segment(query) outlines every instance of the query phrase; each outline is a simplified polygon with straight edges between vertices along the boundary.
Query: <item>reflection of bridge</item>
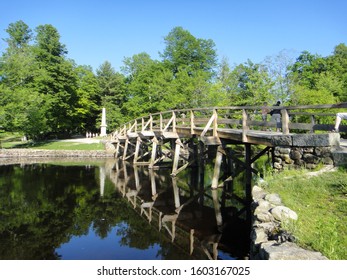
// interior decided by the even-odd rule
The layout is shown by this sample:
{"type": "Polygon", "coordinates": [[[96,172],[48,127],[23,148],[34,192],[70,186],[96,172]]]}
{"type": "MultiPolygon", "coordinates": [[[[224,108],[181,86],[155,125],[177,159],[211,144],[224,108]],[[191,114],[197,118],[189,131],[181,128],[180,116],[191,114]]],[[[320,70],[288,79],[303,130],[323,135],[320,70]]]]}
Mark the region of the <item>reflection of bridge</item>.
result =
{"type": "MultiPolygon", "coordinates": [[[[242,254],[242,258],[248,254],[249,234],[245,216],[243,205],[240,210],[234,206],[230,206],[232,202],[228,202],[220,197],[225,192],[215,189],[205,188],[203,176],[190,183],[180,181],[178,177],[173,177],[168,181],[169,176],[165,176],[152,169],[148,169],[117,160],[112,168],[107,168],[106,172],[116,188],[134,209],[152,225],[160,231],[164,232],[175,246],[197,258],[217,259],[219,249],[231,254],[242,254]],[[230,232],[231,230],[239,235],[243,234],[242,239],[246,241],[240,243],[240,239],[232,238],[230,232]],[[238,249],[229,249],[234,246],[238,249]]],[[[100,180],[104,179],[104,170],[100,175],[100,180]]],[[[196,178],[196,173],[191,175],[196,178]]],[[[103,188],[100,193],[103,195],[103,188]]]]}
{"type": "MultiPolygon", "coordinates": [[[[272,121],[261,121],[260,106],[207,108],[201,109],[175,110],[153,114],[147,117],[140,118],[128,123],[120,130],[115,132],[113,136],[113,143],[115,147],[115,157],[127,160],[131,158],[135,165],[148,165],[150,169],[156,167],[161,163],[171,163],[173,177],[190,165],[201,164],[206,153],[215,151],[215,166],[212,184],[211,188],[218,188],[220,169],[223,159],[227,165],[229,160],[240,162],[240,157],[234,157],[234,149],[230,149],[230,145],[244,146],[244,161],[240,164],[245,172],[248,179],[246,183],[246,191],[250,199],[250,179],[253,172],[258,173],[252,167],[252,163],[263,155],[272,151],[275,146],[296,147],[336,147],[340,145],[340,135],[336,133],[326,133],[333,128],[335,117],[335,112],[347,108],[347,103],[331,105],[276,107],[281,110],[281,132],[276,132],[276,123],[272,121]],[[257,145],[261,150],[255,155],[251,148],[252,145],[257,145]]],[[[340,125],[340,132],[347,132],[347,126],[340,125]]]]}

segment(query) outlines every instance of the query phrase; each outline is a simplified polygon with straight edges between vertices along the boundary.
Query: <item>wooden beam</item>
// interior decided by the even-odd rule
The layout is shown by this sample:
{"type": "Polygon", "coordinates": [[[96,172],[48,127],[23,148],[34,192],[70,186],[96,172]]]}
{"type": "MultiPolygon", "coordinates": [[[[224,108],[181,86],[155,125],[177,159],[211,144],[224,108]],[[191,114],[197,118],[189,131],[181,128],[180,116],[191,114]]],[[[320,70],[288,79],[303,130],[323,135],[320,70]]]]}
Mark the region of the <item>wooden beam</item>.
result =
{"type": "Polygon", "coordinates": [[[214,170],[214,174],[212,180],[211,188],[213,189],[217,189],[218,188],[218,184],[220,172],[221,163],[222,161],[223,153],[221,152],[222,148],[221,146],[218,146],[216,154],[214,170]]]}

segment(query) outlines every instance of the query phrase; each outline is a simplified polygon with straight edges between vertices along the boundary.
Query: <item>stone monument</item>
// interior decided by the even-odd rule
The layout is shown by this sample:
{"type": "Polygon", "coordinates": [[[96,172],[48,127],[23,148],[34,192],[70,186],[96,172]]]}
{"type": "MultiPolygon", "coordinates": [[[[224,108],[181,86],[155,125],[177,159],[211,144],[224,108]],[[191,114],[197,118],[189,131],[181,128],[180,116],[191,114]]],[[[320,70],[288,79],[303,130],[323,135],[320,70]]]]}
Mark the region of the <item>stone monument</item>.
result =
{"type": "Polygon", "coordinates": [[[101,126],[101,131],[100,136],[102,137],[107,136],[106,129],[107,126],[106,121],[106,109],[104,108],[102,108],[102,118],[100,128],[101,126]]]}

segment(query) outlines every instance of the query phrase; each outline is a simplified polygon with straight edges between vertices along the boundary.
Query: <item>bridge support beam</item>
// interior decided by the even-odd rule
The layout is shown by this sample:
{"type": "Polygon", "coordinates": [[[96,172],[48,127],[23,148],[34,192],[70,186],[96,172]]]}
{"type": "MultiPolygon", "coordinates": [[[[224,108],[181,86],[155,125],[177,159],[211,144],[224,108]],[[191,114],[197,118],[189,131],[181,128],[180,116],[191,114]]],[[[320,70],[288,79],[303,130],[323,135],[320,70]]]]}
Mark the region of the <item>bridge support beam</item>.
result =
{"type": "Polygon", "coordinates": [[[223,154],[222,152],[223,148],[220,146],[218,146],[216,154],[214,169],[214,175],[213,175],[211,188],[213,189],[217,189],[218,188],[218,184],[220,172],[221,163],[222,163],[223,154]]]}
{"type": "Polygon", "coordinates": [[[151,158],[149,164],[149,168],[153,168],[153,167],[155,163],[156,156],[158,143],[158,139],[155,137],[151,140],[152,142],[152,149],[151,158]]]}

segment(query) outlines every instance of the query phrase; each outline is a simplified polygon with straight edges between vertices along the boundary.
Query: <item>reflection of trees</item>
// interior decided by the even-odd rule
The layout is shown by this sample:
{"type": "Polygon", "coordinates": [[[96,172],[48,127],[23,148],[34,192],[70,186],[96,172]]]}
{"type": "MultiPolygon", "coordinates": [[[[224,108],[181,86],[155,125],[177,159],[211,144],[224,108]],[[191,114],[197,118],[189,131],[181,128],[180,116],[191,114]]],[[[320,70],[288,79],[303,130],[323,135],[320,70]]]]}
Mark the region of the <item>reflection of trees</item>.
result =
{"type": "Polygon", "coordinates": [[[22,167],[15,165],[1,167],[0,182],[0,240],[0,259],[58,259],[55,250],[63,243],[68,242],[73,235],[81,236],[87,233],[92,222],[95,230],[101,237],[105,237],[110,230],[120,219],[115,214],[115,208],[123,208],[119,205],[119,200],[106,197],[101,201],[96,181],[96,169],[92,168],[86,172],[82,167],[71,167],[58,166],[47,168],[46,164],[40,165],[26,165],[22,167]]]}
{"type": "MultiPolygon", "coordinates": [[[[54,252],[61,244],[69,242],[72,236],[80,236],[88,234],[91,224],[96,234],[101,238],[105,238],[117,224],[118,233],[121,238],[120,244],[139,249],[147,249],[160,242],[160,233],[152,229],[150,224],[138,215],[124,199],[120,197],[120,193],[115,191],[114,186],[110,181],[106,180],[104,196],[100,197],[98,185],[98,168],[87,168],[80,166],[49,166],[45,164],[22,165],[16,165],[0,166],[0,259],[57,259],[61,257],[54,252]]],[[[171,252],[169,242],[163,243],[163,252],[171,252]]]]}

